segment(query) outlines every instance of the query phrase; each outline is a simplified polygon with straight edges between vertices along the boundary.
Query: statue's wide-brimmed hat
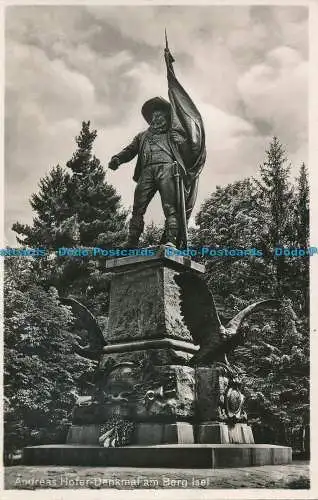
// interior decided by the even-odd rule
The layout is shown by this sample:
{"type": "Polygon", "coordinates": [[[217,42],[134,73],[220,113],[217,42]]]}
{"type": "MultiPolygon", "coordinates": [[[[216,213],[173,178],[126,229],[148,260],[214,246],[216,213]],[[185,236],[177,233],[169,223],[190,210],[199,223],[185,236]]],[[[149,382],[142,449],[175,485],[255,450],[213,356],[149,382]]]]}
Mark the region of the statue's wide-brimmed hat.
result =
{"type": "Polygon", "coordinates": [[[149,123],[151,122],[153,112],[157,110],[163,110],[169,117],[171,113],[171,105],[167,100],[162,97],[155,97],[146,101],[143,105],[141,109],[142,114],[146,121],[149,123]]]}

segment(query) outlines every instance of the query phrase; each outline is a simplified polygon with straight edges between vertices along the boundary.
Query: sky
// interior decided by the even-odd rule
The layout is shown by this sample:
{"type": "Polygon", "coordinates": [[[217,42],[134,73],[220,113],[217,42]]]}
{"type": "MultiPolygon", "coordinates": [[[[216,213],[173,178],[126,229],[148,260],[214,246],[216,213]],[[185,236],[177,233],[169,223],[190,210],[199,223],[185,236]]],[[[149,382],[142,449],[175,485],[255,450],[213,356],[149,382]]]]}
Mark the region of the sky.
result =
{"type": "MultiPolygon", "coordinates": [[[[167,97],[167,86],[163,52],[165,26],[168,32],[170,49],[176,61],[174,65],[177,76],[201,112],[205,125],[207,141],[207,162],[201,175],[195,213],[199,210],[202,202],[215,188],[256,174],[271,140],[275,134],[286,148],[293,175],[297,175],[300,164],[307,161],[308,137],[308,10],[301,6],[122,6],[118,7],[64,6],[12,6],[6,8],[5,47],[5,243],[14,246],[17,241],[11,227],[14,222],[32,223],[33,214],[29,202],[30,195],[38,190],[38,181],[56,164],[64,166],[76,148],[74,138],[80,132],[82,120],[89,120],[98,133],[93,152],[106,168],[110,158],[128,144],[136,134],[148,127],[139,111],[145,100],[156,95],[167,97]]],[[[121,196],[126,209],[132,206],[135,184],[132,179],[134,162],[120,166],[116,172],[107,170],[107,181],[114,185],[121,196]]],[[[146,222],[163,223],[163,215],[158,194],[147,211],[146,222]]]]}

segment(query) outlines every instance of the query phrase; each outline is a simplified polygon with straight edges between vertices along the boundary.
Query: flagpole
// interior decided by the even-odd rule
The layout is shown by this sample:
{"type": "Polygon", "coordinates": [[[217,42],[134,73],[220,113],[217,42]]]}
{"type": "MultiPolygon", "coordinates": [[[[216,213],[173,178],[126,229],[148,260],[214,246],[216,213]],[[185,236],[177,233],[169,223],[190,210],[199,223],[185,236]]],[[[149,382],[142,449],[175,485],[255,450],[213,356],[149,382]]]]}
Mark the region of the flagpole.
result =
{"type": "MultiPolygon", "coordinates": [[[[174,162],[174,173],[176,188],[176,202],[179,226],[178,242],[177,243],[179,247],[181,243],[183,247],[187,247],[188,239],[187,225],[186,214],[185,199],[184,184],[181,170],[183,170],[178,162],[174,162]]],[[[165,27],[165,56],[167,67],[174,73],[172,64],[174,61],[174,59],[170,52],[168,43],[167,32],[165,27]]]]}
{"type": "MultiPolygon", "coordinates": [[[[167,31],[165,27],[165,55],[168,56],[168,59],[170,63],[176,62],[175,61],[175,60],[170,52],[170,50],[168,44],[167,31]]],[[[172,71],[173,71],[172,65],[171,67],[172,71]]]]}
{"type": "Polygon", "coordinates": [[[185,197],[183,177],[181,172],[180,178],[179,176],[180,188],[180,214],[182,233],[182,241],[183,247],[187,248],[188,242],[187,220],[186,219],[185,197]]]}

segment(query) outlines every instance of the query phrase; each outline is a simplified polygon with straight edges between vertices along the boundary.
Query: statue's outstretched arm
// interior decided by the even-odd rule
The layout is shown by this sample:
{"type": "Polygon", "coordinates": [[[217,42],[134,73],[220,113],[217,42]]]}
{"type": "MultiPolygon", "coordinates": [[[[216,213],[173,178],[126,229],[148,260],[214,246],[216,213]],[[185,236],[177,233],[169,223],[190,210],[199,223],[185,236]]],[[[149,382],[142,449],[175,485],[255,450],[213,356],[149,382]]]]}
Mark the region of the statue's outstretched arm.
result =
{"type": "Polygon", "coordinates": [[[138,134],[138,135],[134,137],[133,141],[121,151],[115,155],[111,157],[111,162],[112,162],[117,159],[117,164],[119,165],[123,163],[126,163],[130,161],[137,155],[139,151],[140,139],[140,134],[138,134]]]}

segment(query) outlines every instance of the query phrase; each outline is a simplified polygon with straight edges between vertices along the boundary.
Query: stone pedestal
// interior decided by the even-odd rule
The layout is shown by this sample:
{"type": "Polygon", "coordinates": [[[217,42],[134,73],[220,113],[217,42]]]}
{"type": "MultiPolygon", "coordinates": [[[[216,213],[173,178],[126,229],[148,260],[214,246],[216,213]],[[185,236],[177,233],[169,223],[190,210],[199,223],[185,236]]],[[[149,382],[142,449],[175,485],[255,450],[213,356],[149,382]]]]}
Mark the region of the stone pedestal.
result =
{"type": "Polygon", "coordinates": [[[113,273],[110,296],[110,307],[107,337],[107,343],[112,344],[130,341],[171,338],[178,339],[192,343],[193,340],[188,329],[182,320],[180,306],[180,290],[174,279],[177,274],[186,270],[196,273],[204,273],[204,266],[191,261],[190,257],[166,256],[166,246],[154,248],[154,257],[127,257],[106,261],[106,267],[113,273]]]}
{"type": "Polygon", "coordinates": [[[181,272],[200,273],[204,272],[204,267],[185,257],[165,255],[165,246],[154,249],[154,257],[126,257],[107,261],[106,266],[113,274],[111,283],[109,320],[105,346],[100,360],[95,395],[91,401],[82,406],[75,406],[73,413],[73,425],[70,429],[67,442],[71,444],[98,444],[102,435],[106,439],[99,444],[118,446],[125,444],[148,445],[171,443],[194,443],[193,422],[195,418],[195,369],[186,365],[197,349],[182,317],[180,303],[180,288],[174,278],[181,272]]]}
{"type": "Polygon", "coordinates": [[[156,445],[169,443],[238,444],[254,444],[252,432],[242,411],[243,397],[231,371],[223,363],[215,363],[211,366],[193,368],[186,365],[197,349],[181,314],[180,289],[175,278],[181,272],[202,273],[205,268],[185,257],[166,255],[164,247],[158,247],[153,257],[129,257],[107,261],[106,266],[113,274],[111,283],[109,320],[105,346],[99,364],[99,377],[96,383],[96,393],[94,399],[82,406],[75,406],[73,413],[73,425],[70,429],[67,442],[71,444],[115,446],[128,445],[156,445]]]}

